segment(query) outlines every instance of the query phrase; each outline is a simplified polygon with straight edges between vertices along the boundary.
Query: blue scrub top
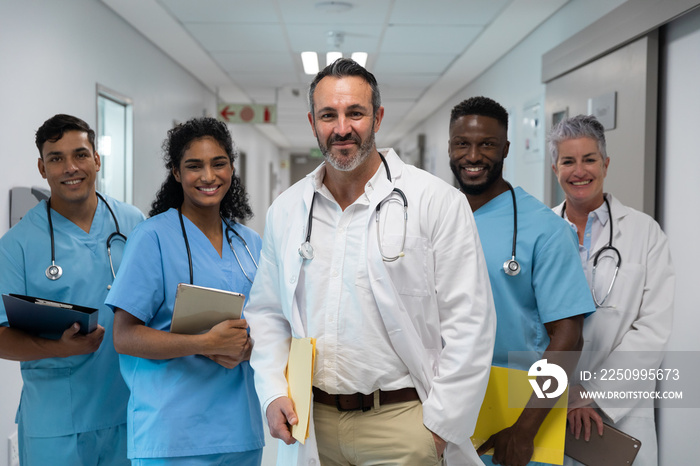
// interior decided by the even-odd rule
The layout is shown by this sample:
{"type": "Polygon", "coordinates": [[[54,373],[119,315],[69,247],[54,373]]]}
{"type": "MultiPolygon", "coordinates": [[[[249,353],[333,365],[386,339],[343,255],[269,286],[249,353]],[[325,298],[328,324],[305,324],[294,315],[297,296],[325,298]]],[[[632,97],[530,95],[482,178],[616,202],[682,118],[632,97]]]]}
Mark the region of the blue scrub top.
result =
{"type": "MultiPolygon", "coordinates": [[[[550,341],[543,324],[569,317],[593,312],[595,308],[579,259],[577,237],[569,225],[547,207],[518,186],[515,190],[518,213],[518,222],[516,258],[522,268],[517,276],[508,276],[503,269],[503,263],[512,258],[513,225],[513,203],[510,191],[506,191],[475,211],[474,215],[488,268],[497,316],[497,331],[492,365],[528,370],[533,363],[539,359],[550,341]],[[522,352],[517,354],[508,355],[510,351],[522,352]]],[[[492,464],[491,455],[484,455],[480,458],[487,465],[492,464]]],[[[528,466],[545,465],[541,463],[530,462],[528,466]]]]}
{"type": "MultiPolygon", "coordinates": [[[[253,372],[247,360],[233,369],[227,369],[203,356],[190,356],[165,360],[153,360],[120,354],[121,372],[131,392],[128,410],[128,458],[148,458],[203,455],[260,449],[264,444],[261,414],[253,383],[253,372]]],[[[177,210],[171,209],[142,223],[130,236],[120,272],[106,300],[110,307],[123,309],[144,322],[149,327],[169,332],[178,283],[189,283],[188,259],[177,210]]],[[[195,285],[233,291],[249,295],[251,284],[241,270],[225,239],[221,258],[207,237],[187,218],[183,217],[191,251],[195,285]]],[[[245,240],[257,262],[262,241],[255,231],[236,223],[234,228],[245,240]]],[[[249,276],[253,278],[256,268],[241,241],[229,232],[238,257],[249,276]]]]}
{"type": "MultiPolygon", "coordinates": [[[[56,437],[111,427],[125,423],[128,391],[119,372],[117,355],[114,349],[112,337],[113,312],[103,303],[113,279],[107,253],[106,240],[116,229],[113,218],[103,202],[99,200],[89,234],[52,209],[55,244],[55,261],[63,270],[63,276],[54,282],[45,276],[45,270],[51,263],[50,235],[45,201],[42,201],[24,216],[22,220],[0,239],[0,292],[26,295],[87,306],[100,309],[98,323],[106,328],[104,338],[98,350],[92,354],[21,362],[21,371],[24,383],[17,418],[25,433],[31,437],[56,437]]],[[[121,232],[128,236],[136,224],[143,220],[143,214],[134,207],[106,197],[118,220],[121,232]]],[[[124,245],[123,241],[115,240],[112,244],[112,255],[115,268],[119,268],[124,245]]],[[[0,325],[7,326],[8,322],[4,306],[0,299],[0,325]]]]}
{"type": "Polygon", "coordinates": [[[570,226],[547,207],[518,186],[515,190],[518,212],[518,224],[516,258],[522,269],[517,276],[507,276],[503,269],[504,262],[511,259],[513,234],[513,205],[510,191],[504,192],[474,212],[475,219],[487,264],[497,315],[497,328],[493,365],[527,370],[541,355],[549,344],[550,340],[543,324],[569,317],[593,312],[595,308],[579,259],[577,238],[570,226]],[[508,351],[532,352],[528,355],[522,354],[520,360],[508,362],[508,351]]]}

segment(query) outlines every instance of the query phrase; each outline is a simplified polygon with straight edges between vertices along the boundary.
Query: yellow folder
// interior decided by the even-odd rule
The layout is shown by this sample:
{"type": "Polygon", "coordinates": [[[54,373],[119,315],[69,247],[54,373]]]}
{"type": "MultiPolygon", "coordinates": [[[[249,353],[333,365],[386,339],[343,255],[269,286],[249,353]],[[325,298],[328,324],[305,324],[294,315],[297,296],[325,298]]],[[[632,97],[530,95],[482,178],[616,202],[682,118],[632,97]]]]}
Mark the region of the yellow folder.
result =
{"type": "Polygon", "coordinates": [[[292,427],[292,436],[301,443],[305,444],[305,439],[309,437],[309,423],[315,356],[315,339],[311,338],[293,338],[291,343],[287,368],[286,376],[288,383],[289,396],[293,403],[295,412],[298,418],[298,423],[292,427]]]}
{"type": "MultiPolygon", "coordinates": [[[[528,379],[528,371],[492,366],[486,393],[479,415],[474,434],[471,439],[475,449],[484,443],[490,436],[515,423],[531,396],[533,391],[528,379]]],[[[550,412],[541,426],[534,440],[534,451],[531,461],[563,465],[568,393],[568,387],[550,412]]],[[[487,454],[493,454],[492,450],[487,454]]]]}

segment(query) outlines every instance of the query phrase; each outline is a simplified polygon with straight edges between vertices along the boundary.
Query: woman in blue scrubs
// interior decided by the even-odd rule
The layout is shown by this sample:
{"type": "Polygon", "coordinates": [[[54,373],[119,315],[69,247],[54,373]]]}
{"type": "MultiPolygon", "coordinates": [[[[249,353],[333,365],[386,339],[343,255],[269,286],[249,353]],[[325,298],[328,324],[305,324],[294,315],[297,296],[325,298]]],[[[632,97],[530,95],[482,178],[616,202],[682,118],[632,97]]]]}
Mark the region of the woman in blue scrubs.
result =
{"type": "Polygon", "coordinates": [[[114,337],[122,374],[130,390],[127,425],[129,457],[134,465],[260,465],[264,441],[259,403],[253,386],[253,373],[248,362],[252,345],[245,320],[227,320],[200,336],[169,333],[178,283],[187,283],[248,294],[256,271],[261,244],[259,235],[235,221],[252,215],[243,186],[234,171],[233,162],[236,154],[226,125],[211,118],[197,118],[171,129],[163,145],[168,175],[153,204],[149,219],[142,223],[130,236],[119,273],[107,298],[107,303],[115,312],[114,337]]]}

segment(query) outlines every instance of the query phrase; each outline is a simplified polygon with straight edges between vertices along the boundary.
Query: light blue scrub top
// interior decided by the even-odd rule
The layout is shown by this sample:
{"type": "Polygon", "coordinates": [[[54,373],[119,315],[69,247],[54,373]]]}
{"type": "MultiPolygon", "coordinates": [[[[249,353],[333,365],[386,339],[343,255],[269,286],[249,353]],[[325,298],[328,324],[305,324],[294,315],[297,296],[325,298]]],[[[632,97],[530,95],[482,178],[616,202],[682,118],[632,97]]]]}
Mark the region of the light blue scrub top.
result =
{"type": "MultiPolygon", "coordinates": [[[[164,360],[152,360],[120,354],[121,372],[130,390],[127,425],[129,458],[148,458],[203,455],[260,449],[264,444],[261,413],[253,382],[253,372],[247,360],[233,369],[227,369],[203,356],[190,356],[164,360]]],[[[110,307],[123,309],[144,322],[149,327],[169,332],[178,283],[189,283],[188,259],[177,210],[171,209],[144,222],[130,236],[121,270],[106,300],[110,307]]],[[[251,284],[242,272],[224,237],[221,258],[208,239],[190,220],[183,216],[192,256],[195,285],[233,291],[249,295],[251,284]]],[[[257,262],[261,247],[261,239],[253,230],[236,223],[234,228],[245,240],[257,262]]],[[[248,275],[253,278],[256,268],[240,240],[229,232],[239,258],[248,275]]]]}
{"type": "Polygon", "coordinates": [[[509,366],[526,370],[539,358],[551,341],[543,324],[569,317],[593,312],[595,308],[579,259],[577,238],[570,226],[547,207],[518,186],[515,190],[518,212],[518,224],[516,258],[522,269],[517,276],[506,276],[502,265],[512,257],[513,213],[512,197],[510,191],[504,192],[474,212],[475,219],[487,264],[497,315],[497,329],[493,365],[508,367],[508,351],[532,351],[528,357],[509,366]]]}
{"type": "MultiPolygon", "coordinates": [[[[16,419],[29,437],[56,437],[106,428],[125,423],[128,391],[119,372],[117,355],[114,349],[112,337],[113,312],[103,303],[113,279],[107,253],[106,240],[116,229],[113,219],[104,203],[99,200],[89,234],[52,209],[55,244],[55,261],[63,270],[63,276],[54,282],[45,276],[45,270],[51,263],[50,235],[46,211],[46,201],[42,201],[25,215],[23,219],[0,239],[0,292],[19,294],[99,308],[99,324],[105,327],[104,338],[98,350],[92,354],[21,362],[21,371],[24,383],[16,419]]],[[[127,235],[145,216],[134,207],[106,197],[118,220],[121,233],[127,235]]],[[[119,267],[124,246],[124,241],[116,240],[112,243],[112,253],[115,269],[119,267]]],[[[4,306],[0,299],[0,325],[7,326],[8,322],[4,306]]]]}
{"type": "MultiPolygon", "coordinates": [[[[513,224],[513,209],[512,196],[509,190],[499,195],[477,210],[474,215],[488,268],[497,316],[497,329],[493,360],[493,365],[528,370],[533,363],[538,360],[551,341],[543,324],[569,317],[593,312],[595,308],[579,259],[577,237],[569,225],[542,203],[527,193],[519,186],[515,190],[518,213],[518,222],[516,258],[522,268],[517,276],[507,276],[503,269],[503,263],[512,258],[513,224]],[[509,351],[528,352],[512,355],[509,365],[509,351]]],[[[488,465],[492,464],[491,455],[482,455],[481,460],[488,465]]],[[[528,466],[545,465],[541,463],[530,462],[528,466]]]]}

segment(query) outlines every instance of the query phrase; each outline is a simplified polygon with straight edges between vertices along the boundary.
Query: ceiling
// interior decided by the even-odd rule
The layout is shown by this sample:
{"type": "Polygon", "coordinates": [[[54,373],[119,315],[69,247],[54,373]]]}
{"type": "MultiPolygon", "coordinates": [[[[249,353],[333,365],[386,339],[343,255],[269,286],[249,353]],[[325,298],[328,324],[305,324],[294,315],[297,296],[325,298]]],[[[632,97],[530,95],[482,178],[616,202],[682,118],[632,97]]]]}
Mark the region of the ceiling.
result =
{"type": "MultiPolygon", "coordinates": [[[[304,149],[317,145],[308,126],[306,93],[312,77],[304,74],[300,56],[301,51],[318,51],[321,68],[325,65],[325,53],[338,43],[328,38],[330,33],[341,34],[340,49],[346,56],[355,51],[368,52],[367,68],[377,77],[386,113],[376,140],[381,147],[393,144],[494,63],[569,0],[562,0],[204,0],[101,0],[108,6],[219,96],[222,102],[277,104],[277,124],[257,125],[258,129],[281,148],[304,149]]],[[[533,66],[539,66],[540,60],[533,60],[533,66]]]]}

